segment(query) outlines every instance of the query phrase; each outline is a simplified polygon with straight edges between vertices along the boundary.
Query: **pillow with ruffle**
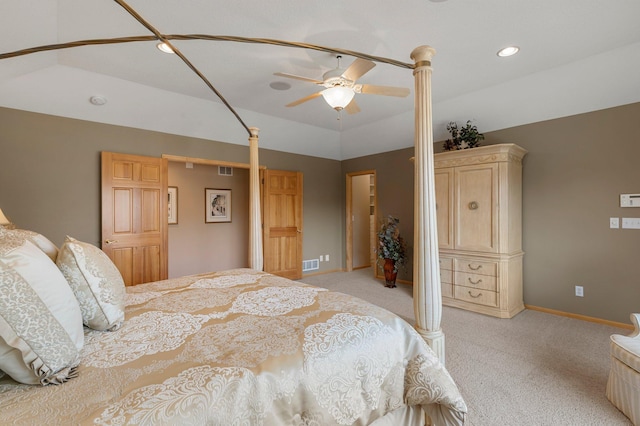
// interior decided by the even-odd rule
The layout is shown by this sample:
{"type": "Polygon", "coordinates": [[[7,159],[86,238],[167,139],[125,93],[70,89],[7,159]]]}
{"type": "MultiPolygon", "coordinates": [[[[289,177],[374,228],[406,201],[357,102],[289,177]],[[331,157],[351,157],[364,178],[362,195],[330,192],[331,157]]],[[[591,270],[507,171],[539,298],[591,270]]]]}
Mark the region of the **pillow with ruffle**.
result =
{"type": "Polygon", "coordinates": [[[41,234],[34,231],[12,228],[14,229],[4,228],[0,227],[0,239],[2,239],[4,235],[13,234],[30,241],[43,251],[55,263],[58,253],[58,247],[47,238],[41,234]]]}
{"type": "Polygon", "coordinates": [[[15,234],[4,235],[0,239],[0,369],[15,380],[27,384],[59,384],[75,376],[75,371],[80,359],[80,352],[84,344],[84,333],[79,305],[65,278],[48,256],[30,241],[15,234]]]}
{"type": "Polygon", "coordinates": [[[118,329],[122,324],[124,320],[125,286],[123,279],[118,269],[104,252],[95,246],[67,236],[64,243],[60,249],[57,259],[57,265],[69,284],[79,303],[84,324],[90,328],[101,331],[118,329]]]}

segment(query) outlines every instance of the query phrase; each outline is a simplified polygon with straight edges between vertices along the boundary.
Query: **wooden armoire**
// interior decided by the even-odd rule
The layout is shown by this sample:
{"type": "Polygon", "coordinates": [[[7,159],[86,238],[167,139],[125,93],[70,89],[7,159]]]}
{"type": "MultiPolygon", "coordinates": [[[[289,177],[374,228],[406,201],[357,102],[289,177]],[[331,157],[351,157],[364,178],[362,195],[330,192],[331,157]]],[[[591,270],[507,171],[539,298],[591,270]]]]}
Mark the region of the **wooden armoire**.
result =
{"type": "Polygon", "coordinates": [[[435,154],[434,161],[441,280],[443,304],[502,318],[510,318],[524,309],[522,272],[523,268],[522,233],[522,160],[528,151],[514,144],[500,144],[435,154]]]}

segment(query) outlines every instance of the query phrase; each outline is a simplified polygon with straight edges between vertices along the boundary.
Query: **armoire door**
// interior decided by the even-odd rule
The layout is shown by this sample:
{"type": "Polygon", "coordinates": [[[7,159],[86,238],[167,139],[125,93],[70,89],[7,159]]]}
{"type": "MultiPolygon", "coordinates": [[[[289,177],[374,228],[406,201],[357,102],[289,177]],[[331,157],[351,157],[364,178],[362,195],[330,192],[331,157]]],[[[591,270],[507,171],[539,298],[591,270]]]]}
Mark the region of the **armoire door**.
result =
{"type": "Polygon", "coordinates": [[[102,250],[109,256],[121,273],[126,285],[132,285],[166,279],[168,275],[168,264],[167,260],[168,244],[167,236],[168,218],[167,193],[168,171],[166,159],[106,152],[102,152],[102,250]]]}
{"type": "Polygon", "coordinates": [[[436,169],[434,175],[436,206],[436,216],[438,236],[438,242],[439,248],[454,249],[454,177],[453,168],[445,168],[443,169],[436,169]]]}
{"type": "Polygon", "coordinates": [[[302,261],[303,221],[302,208],[303,186],[303,175],[299,172],[268,170],[263,171],[263,216],[264,238],[264,271],[292,279],[302,279],[302,261]]]}
{"type": "Polygon", "coordinates": [[[456,203],[455,212],[456,229],[455,236],[455,249],[461,250],[497,252],[498,244],[498,163],[477,165],[456,167],[455,172],[456,203]]]}

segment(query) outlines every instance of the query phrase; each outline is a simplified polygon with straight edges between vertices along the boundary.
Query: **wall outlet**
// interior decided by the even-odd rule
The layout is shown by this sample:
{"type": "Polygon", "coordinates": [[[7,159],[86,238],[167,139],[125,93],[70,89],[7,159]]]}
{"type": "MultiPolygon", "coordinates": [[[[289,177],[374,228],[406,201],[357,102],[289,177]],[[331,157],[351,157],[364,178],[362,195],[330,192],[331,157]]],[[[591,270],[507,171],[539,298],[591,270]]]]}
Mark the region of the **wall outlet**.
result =
{"type": "Polygon", "coordinates": [[[584,297],[584,293],[583,286],[575,286],[575,295],[578,297],[584,297]]]}
{"type": "Polygon", "coordinates": [[[618,217],[610,217],[610,228],[613,229],[618,229],[620,226],[618,217]]]}
{"type": "Polygon", "coordinates": [[[328,263],[329,259],[329,254],[325,255],[325,259],[328,263]]]}
{"type": "Polygon", "coordinates": [[[323,257],[321,254],[319,257],[319,261],[322,262],[323,262],[323,257]]]}

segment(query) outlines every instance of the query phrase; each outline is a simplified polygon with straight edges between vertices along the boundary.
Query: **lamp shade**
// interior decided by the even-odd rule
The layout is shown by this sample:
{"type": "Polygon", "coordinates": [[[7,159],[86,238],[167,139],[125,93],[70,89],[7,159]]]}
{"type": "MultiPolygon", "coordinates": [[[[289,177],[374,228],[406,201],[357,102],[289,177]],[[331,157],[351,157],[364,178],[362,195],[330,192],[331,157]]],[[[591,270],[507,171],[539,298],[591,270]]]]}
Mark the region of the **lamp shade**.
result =
{"type": "Polygon", "coordinates": [[[11,224],[11,223],[4,214],[0,208],[0,225],[7,225],[11,224]]]}
{"type": "Polygon", "coordinates": [[[345,87],[337,86],[339,87],[334,87],[323,90],[321,93],[326,102],[334,109],[340,110],[346,107],[352,100],[355,94],[355,93],[352,89],[345,87]]]}

